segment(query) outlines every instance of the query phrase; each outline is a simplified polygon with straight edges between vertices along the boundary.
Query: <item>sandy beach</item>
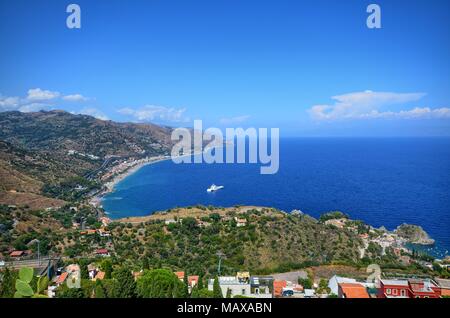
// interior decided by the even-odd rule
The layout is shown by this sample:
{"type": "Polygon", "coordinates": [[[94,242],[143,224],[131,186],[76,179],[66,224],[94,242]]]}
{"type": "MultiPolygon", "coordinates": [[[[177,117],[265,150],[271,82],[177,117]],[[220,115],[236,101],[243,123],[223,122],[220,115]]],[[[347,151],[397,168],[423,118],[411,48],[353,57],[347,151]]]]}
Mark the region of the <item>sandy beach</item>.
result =
{"type": "Polygon", "coordinates": [[[113,176],[111,180],[103,184],[103,189],[98,193],[88,200],[90,204],[96,207],[101,207],[101,203],[104,196],[109,193],[112,192],[117,184],[129,176],[133,174],[143,167],[147,165],[152,164],[171,159],[171,156],[159,156],[143,159],[135,160],[129,163],[121,163],[121,165],[127,165],[119,172],[113,176]]]}

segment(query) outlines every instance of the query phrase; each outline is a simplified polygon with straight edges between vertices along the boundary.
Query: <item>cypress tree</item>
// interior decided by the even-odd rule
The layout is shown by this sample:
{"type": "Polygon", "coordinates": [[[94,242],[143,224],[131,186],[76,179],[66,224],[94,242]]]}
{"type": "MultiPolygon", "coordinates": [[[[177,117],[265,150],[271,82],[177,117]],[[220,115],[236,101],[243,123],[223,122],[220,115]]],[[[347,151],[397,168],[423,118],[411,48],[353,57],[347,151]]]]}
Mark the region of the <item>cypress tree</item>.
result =
{"type": "Polygon", "coordinates": [[[222,290],[221,290],[218,277],[216,276],[214,280],[213,287],[213,297],[216,298],[223,298],[222,290]]]}
{"type": "Polygon", "coordinates": [[[189,292],[188,275],[186,270],[184,273],[183,283],[184,287],[183,285],[183,291],[182,296],[185,297],[189,297],[189,292]]]}
{"type": "Polygon", "coordinates": [[[136,296],[136,283],[130,269],[123,267],[118,270],[116,275],[114,276],[117,280],[118,284],[118,294],[119,298],[135,298],[136,296]]]}

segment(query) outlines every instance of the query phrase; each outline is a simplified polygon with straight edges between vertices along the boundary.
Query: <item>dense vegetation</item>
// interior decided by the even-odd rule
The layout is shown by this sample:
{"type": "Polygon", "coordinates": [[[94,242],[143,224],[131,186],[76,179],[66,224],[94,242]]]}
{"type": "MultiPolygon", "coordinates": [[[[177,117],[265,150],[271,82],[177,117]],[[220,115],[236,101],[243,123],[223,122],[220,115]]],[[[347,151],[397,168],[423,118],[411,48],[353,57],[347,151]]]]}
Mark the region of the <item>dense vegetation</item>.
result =
{"type": "Polygon", "coordinates": [[[307,216],[294,216],[271,209],[254,209],[238,214],[235,209],[223,210],[206,210],[200,218],[185,217],[179,222],[166,225],[162,220],[153,220],[133,226],[131,224],[117,223],[112,225],[115,250],[117,258],[130,263],[142,263],[146,258],[152,267],[165,266],[186,269],[191,272],[207,274],[216,272],[218,260],[217,252],[222,252],[225,256],[222,263],[222,272],[231,274],[239,270],[246,269],[259,273],[269,273],[275,271],[285,271],[314,264],[336,262],[357,262],[359,253],[358,249],[361,243],[358,237],[351,232],[324,225],[307,216]],[[238,227],[234,217],[245,218],[246,226],[238,227]]]}

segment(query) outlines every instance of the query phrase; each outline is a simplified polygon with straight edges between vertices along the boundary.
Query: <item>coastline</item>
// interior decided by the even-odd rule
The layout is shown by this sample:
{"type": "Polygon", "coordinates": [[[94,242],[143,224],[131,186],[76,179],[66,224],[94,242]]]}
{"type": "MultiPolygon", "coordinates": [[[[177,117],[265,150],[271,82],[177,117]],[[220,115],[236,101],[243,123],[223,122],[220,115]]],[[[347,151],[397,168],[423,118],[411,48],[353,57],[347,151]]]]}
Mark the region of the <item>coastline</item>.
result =
{"type": "Polygon", "coordinates": [[[101,208],[102,207],[101,203],[105,195],[106,195],[114,191],[117,184],[135,173],[143,167],[147,165],[153,164],[171,159],[171,156],[159,156],[143,159],[135,160],[130,164],[129,162],[127,168],[119,172],[110,179],[112,180],[103,183],[103,187],[101,191],[93,196],[88,200],[89,204],[97,208],[101,208]]]}
{"type": "MultiPolygon", "coordinates": [[[[125,162],[120,164],[115,167],[119,167],[119,171],[111,177],[109,181],[103,183],[103,187],[102,190],[87,200],[89,204],[96,208],[102,208],[102,201],[105,195],[114,192],[116,185],[128,177],[132,175],[138,171],[145,166],[165,161],[173,159],[169,155],[163,156],[159,156],[142,159],[135,160],[130,163],[125,162]],[[125,165],[124,169],[120,171],[120,165],[125,165]]],[[[205,149],[202,151],[198,151],[191,153],[178,156],[179,158],[198,155],[203,153],[209,151],[209,149],[205,149]]],[[[105,210],[104,214],[109,215],[105,210]]]]}

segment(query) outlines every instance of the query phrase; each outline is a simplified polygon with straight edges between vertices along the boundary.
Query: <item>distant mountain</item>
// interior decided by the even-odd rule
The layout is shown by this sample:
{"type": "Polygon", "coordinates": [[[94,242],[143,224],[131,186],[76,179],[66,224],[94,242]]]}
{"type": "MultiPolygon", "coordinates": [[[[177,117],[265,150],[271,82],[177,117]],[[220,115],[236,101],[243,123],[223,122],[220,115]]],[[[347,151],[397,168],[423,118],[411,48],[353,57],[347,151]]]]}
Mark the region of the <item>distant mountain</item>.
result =
{"type": "Polygon", "coordinates": [[[169,150],[171,129],[151,124],[119,123],[111,121],[103,121],[87,115],[76,115],[63,111],[56,110],[47,112],[43,111],[31,113],[13,112],[6,112],[0,113],[0,139],[29,150],[50,151],[66,155],[68,151],[74,150],[80,153],[92,155],[102,158],[109,155],[117,155],[122,156],[140,154],[144,151],[148,154],[157,154],[169,150]]]}
{"type": "MultiPolygon", "coordinates": [[[[151,124],[118,123],[110,121],[103,121],[87,115],[76,115],[63,111],[47,111],[30,113],[14,112],[0,112],[0,204],[5,196],[5,191],[10,194],[6,197],[11,198],[11,193],[30,193],[40,195],[44,186],[57,184],[71,177],[79,177],[102,166],[103,162],[111,156],[129,157],[150,156],[169,153],[171,144],[170,137],[172,129],[151,124]]],[[[2,203],[10,204],[11,201],[2,203]]]]}

